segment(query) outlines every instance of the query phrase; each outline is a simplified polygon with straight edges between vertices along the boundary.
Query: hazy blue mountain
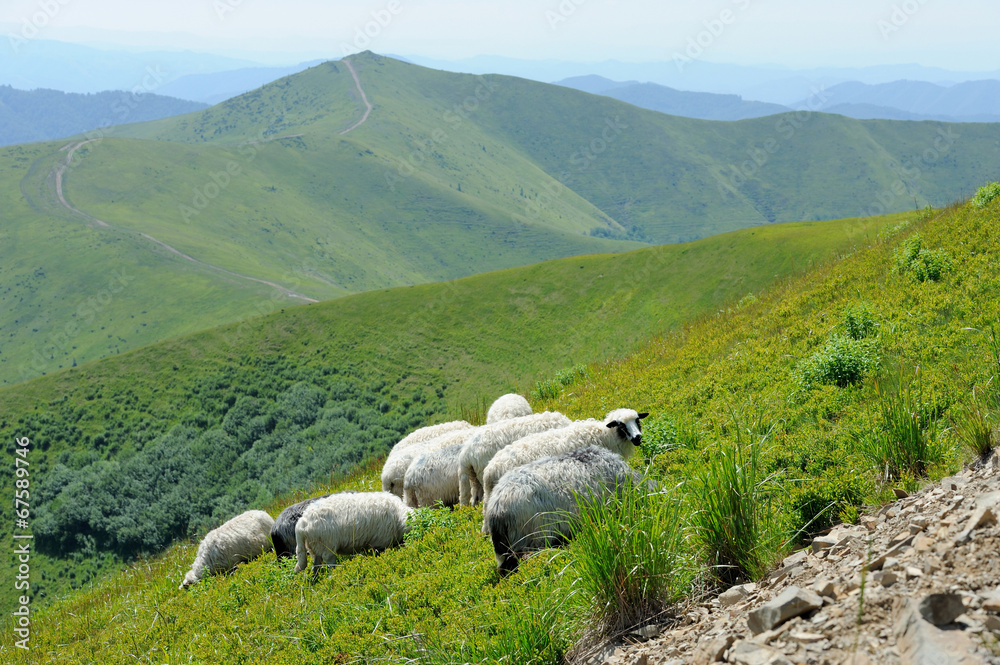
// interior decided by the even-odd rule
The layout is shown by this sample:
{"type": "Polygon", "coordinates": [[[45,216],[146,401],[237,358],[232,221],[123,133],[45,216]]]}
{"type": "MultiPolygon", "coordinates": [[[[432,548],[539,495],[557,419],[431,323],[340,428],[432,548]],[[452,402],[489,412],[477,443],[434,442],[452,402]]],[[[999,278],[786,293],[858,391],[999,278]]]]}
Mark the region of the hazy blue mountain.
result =
{"type": "Polygon", "coordinates": [[[213,105],[253,90],[280,78],[303,71],[322,62],[318,60],[285,67],[256,67],[204,74],[193,74],[185,76],[163,86],[159,91],[163,94],[182,99],[206,103],[213,105]]]}
{"type": "Polygon", "coordinates": [[[548,82],[562,81],[569,78],[594,75],[617,81],[639,81],[656,83],[680,90],[740,95],[744,98],[785,105],[791,105],[807,97],[822,86],[830,87],[850,81],[878,84],[904,79],[929,81],[943,85],[985,79],[1000,78],[1000,70],[961,72],[916,65],[893,65],[857,68],[822,68],[794,69],[776,66],[745,66],[715,63],[697,59],[686,63],[675,62],[671,53],[665,60],[657,62],[625,62],[614,60],[598,62],[570,62],[555,60],[524,60],[494,56],[484,56],[452,61],[427,58],[411,55],[407,57],[414,63],[438,69],[476,74],[499,73],[548,82]]]}
{"type": "Polygon", "coordinates": [[[160,119],[205,109],[205,104],[152,94],[135,95],[125,91],[111,91],[93,94],[66,93],[54,90],[40,89],[29,91],[18,90],[7,86],[0,86],[0,146],[56,139],[111,125],[160,119]]]}
{"type": "Polygon", "coordinates": [[[597,75],[587,75],[583,76],[572,77],[556,82],[556,84],[572,88],[593,94],[603,94],[615,88],[619,88],[638,83],[637,81],[619,82],[597,75]]]}
{"type": "Polygon", "coordinates": [[[789,107],[769,103],[743,100],[740,96],[710,93],[682,91],[652,83],[618,82],[595,75],[567,79],[557,84],[610,97],[644,108],[672,115],[710,120],[729,121],[767,116],[790,111],[789,107]]]}
{"type": "Polygon", "coordinates": [[[144,92],[159,92],[161,87],[183,76],[200,73],[209,73],[258,66],[255,62],[190,51],[177,51],[137,52],[126,50],[107,50],[43,39],[16,41],[7,36],[3,40],[3,55],[0,59],[0,84],[24,90],[43,88],[80,93],[93,93],[110,90],[130,90],[139,89],[144,92]]]}
{"type": "MultiPolygon", "coordinates": [[[[818,109],[842,114],[857,118],[875,118],[922,120],[939,120],[957,122],[1000,122],[1000,80],[969,81],[946,86],[922,81],[900,80],[876,85],[853,82],[836,85],[823,92],[823,100],[818,109]],[[872,115],[879,109],[886,109],[881,115],[872,115]]],[[[804,100],[796,106],[806,106],[804,100]]]]}

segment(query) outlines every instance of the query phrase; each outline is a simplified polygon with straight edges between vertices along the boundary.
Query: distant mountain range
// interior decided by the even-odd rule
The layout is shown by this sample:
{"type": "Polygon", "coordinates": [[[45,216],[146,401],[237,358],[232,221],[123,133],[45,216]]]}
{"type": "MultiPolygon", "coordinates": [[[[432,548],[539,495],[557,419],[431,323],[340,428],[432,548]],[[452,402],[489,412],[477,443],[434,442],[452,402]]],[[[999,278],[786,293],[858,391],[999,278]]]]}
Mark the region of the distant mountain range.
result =
{"type": "Polygon", "coordinates": [[[857,119],[877,119],[919,121],[931,120],[960,123],[973,122],[1000,122],[1000,80],[969,81],[948,86],[925,82],[904,80],[874,85],[854,81],[821,89],[790,106],[745,100],[740,96],[677,90],[654,83],[641,83],[637,81],[616,81],[592,74],[558,81],[557,85],[614,98],[640,107],[673,115],[701,119],[730,121],[767,116],[795,110],[809,110],[838,114],[857,119]]]}
{"type": "Polygon", "coordinates": [[[256,67],[201,74],[192,74],[184,76],[161,87],[157,92],[177,98],[205,103],[213,105],[253,90],[283,77],[298,73],[323,62],[318,60],[285,67],[256,67]]]}
{"type": "Polygon", "coordinates": [[[810,108],[861,119],[878,118],[908,120],[936,120],[952,122],[1000,122],[1000,80],[988,80],[972,81],[946,86],[921,81],[901,80],[893,82],[875,85],[853,82],[836,85],[811,98],[795,104],[795,108],[810,108]]]}
{"type": "Polygon", "coordinates": [[[681,91],[653,83],[641,83],[634,81],[618,82],[595,75],[566,79],[556,84],[614,98],[644,108],[672,115],[709,120],[730,121],[761,117],[791,111],[789,107],[769,103],[743,100],[740,96],[710,93],[681,91]]]}
{"type": "Polygon", "coordinates": [[[7,86],[0,86],[0,146],[56,139],[113,125],[154,120],[206,109],[206,104],[152,94],[135,94],[124,91],[114,91],[91,94],[66,93],[54,90],[40,89],[29,91],[18,90],[7,86]]]}
{"type": "Polygon", "coordinates": [[[697,60],[679,66],[669,58],[658,62],[625,62],[614,60],[587,63],[552,60],[538,61],[492,56],[485,56],[449,61],[410,55],[409,60],[416,64],[443,70],[477,74],[493,73],[517,76],[545,82],[553,82],[592,74],[616,81],[641,81],[655,83],[679,90],[739,95],[743,98],[784,105],[793,105],[824,86],[828,89],[838,84],[855,81],[872,85],[902,80],[922,80],[945,86],[963,82],[1000,78],[1000,69],[971,72],[962,72],[916,65],[889,65],[858,68],[819,68],[797,69],[775,66],[746,66],[697,60]]]}

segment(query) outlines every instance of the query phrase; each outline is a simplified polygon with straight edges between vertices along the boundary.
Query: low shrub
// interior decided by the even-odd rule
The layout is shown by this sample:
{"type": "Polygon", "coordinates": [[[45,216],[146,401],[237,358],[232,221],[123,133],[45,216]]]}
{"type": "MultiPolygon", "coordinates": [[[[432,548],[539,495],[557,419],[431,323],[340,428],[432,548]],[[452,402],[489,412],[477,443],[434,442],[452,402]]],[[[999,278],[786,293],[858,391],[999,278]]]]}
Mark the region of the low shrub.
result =
{"type": "Polygon", "coordinates": [[[877,340],[872,338],[856,339],[849,335],[843,335],[834,333],[825,345],[808,358],[799,363],[792,374],[800,391],[807,391],[818,385],[835,385],[842,388],[860,383],[865,377],[879,368],[881,363],[879,358],[877,340]]]}
{"type": "Polygon", "coordinates": [[[895,256],[896,269],[898,273],[911,275],[918,282],[932,281],[936,282],[941,280],[945,274],[953,271],[954,265],[950,255],[944,249],[932,250],[923,248],[923,240],[920,234],[914,234],[900,247],[895,256]]]}
{"type": "Polygon", "coordinates": [[[996,198],[1000,197],[1000,182],[992,182],[978,189],[976,195],[972,198],[971,202],[974,207],[982,209],[990,205],[996,198]]]}

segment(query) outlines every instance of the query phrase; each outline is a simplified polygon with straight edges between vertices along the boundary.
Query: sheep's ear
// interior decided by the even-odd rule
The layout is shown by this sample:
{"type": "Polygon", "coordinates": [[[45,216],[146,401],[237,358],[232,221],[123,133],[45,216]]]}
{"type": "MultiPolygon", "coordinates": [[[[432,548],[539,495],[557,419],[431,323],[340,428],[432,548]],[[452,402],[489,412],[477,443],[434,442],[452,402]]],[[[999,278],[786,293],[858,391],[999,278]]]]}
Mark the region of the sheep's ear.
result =
{"type": "Polygon", "coordinates": [[[639,413],[637,417],[640,420],[645,418],[649,416],[649,412],[644,412],[646,413],[639,413]]]}
{"type": "Polygon", "coordinates": [[[612,421],[608,423],[607,423],[606,427],[609,428],[616,428],[620,426],[620,423],[617,421],[612,421]]]}

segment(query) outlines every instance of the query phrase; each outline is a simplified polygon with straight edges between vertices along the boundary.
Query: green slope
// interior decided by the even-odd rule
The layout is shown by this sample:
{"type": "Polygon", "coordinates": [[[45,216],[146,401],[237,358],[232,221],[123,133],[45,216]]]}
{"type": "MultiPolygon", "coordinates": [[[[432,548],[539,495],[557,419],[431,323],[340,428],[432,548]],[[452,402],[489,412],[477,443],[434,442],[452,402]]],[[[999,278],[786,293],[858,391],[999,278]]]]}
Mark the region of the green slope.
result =
{"type": "Polygon", "coordinates": [[[383,454],[405,431],[424,422],[462,413],[510,389],[528,392],[535,383],[564,368],[626,354],[651,335],[665,332],[869,241],[892,218],[781,225],[733,233],[686,245],[651,248],[623,254],[570,258],[447,282],[360,294],[320,304],[285,309],[274,314],[155,345],[1,390],[0,435],[10,446],[17,435],[32,438],[33,524],[40,550],[33,562],[46,576],[33,591],[53,597],[140,551],[156,551],[176,537],[191,534],[243,505],[268,503],[275,494],[295,491],[348,470],[367,457],[383,454]]]}
{"type": "MultiPolygon", "coordinates": [[[[876,482],[880,470],[863,459],[857,442],[881,431],[876,373],[848,386],[816,386],[804,400],[794,369],[842,328],[846,309],[865,307],[876,324],[871,338],[889,373],[923,368],[921,418],[942,458],[937,474],[956,468],[955,431],[949,424],[976,393],[1000,402],[995,382],[1000,366],[995,336],[983,335],[999,319],[1000,236],[996,233],[997,203],[985,210],[959,206],[934,217],[871,232],[836,261],[826,263],[646,344],[625,359],[595,364],[553,399],[534,403],[536,408],[557,407],[578,416],[597,416],[609,406],[629,405],[655,409],[646,428],[647,438],[669,444],[673,425],[684,432],[683,443],[657,458],[653,473],[684,495],[686,482],[702,471],[713,450],[746,436],[766,442],[765,470],[788,482],[774,487],[773,497],[797,524],[831,501],[846,515],[864,501],[877,501],[892,486],[876,482]],[[922,236],[925,249],[947,253],[954,267],[937,282],[920,282],[896,267],[900,249],[916,232],[922,236]]],[[[194,546],[185,543],[37,613],[33,647],[41,654],[67,662],[141,659],[295,662],[373,660],[384,662],[479,662],[484,649],[518,632],[521,638],[537,637],[539,627],[557,646],[572,642],[587,619],[572,548],[531,558],[517,575],[498,581],[489,545],[479,534],[479,510],[439,511],[440,524],[422,539],[378,556],[356,556],[312,582],[267,556],[183,593],[175,587],[194,555],[194,546]]],[[[309,495],[333,488],[371,489],[377,481],[377,466],[339,485],[318,484],[309,495]]],[[[13,633],[5,629],[0,644],[18,662],[31,662],[28,655],[12,651],[13,633]]],[[[40,396],[57,394],[55,377],[29,384],[40,396]]],[[[90,371],[124,361],[127,356],[96,364],[90,371]]],[[[267,344],[280,349],[279,335],[271,334],[267,344]]],[[[274,513],[291,500],[269,507],[274,513]]],[[[83,373],[66,373],[67,382],[83,373]]]]}
{"type": "Polygon", "coordinates": [[[373,110],[355,129],[367,110],[346,62],[329,62],[201,112],[155,122],[118,127],[79,147],[62,180],[64,197],[80,214],[66,210],[55,194],[55,171],[69,154],[61,144],[39,144],[0,151],[0,180],[6,201],[3,230],[11,241],[0,245],[5,284],[13,284],[0,314],[0,381],[7,384],[147,343],[302,302],[387,287],[438,281],[565,256],[633,249],[641,244],[688,240],[766,223],[828,218],[946,203],[997,174],[998,125],[867,122],[820,114],[793,114],[729,124],[671,117],[569,89],[508,77],[481,77],[438,72],[367,53],[350,59],[373,110]],[[101,325],[79,325],[81,303],[101,294],[102,270],[118,264],[138,276],[101,325]],[[752,177],[733,180],[731,168],[752,165],[752,177]],[[73,344],[64,344],[65,330],[73,330],[73,344]],[[94,246],[121,250],[110,257],[94,246]]]}

